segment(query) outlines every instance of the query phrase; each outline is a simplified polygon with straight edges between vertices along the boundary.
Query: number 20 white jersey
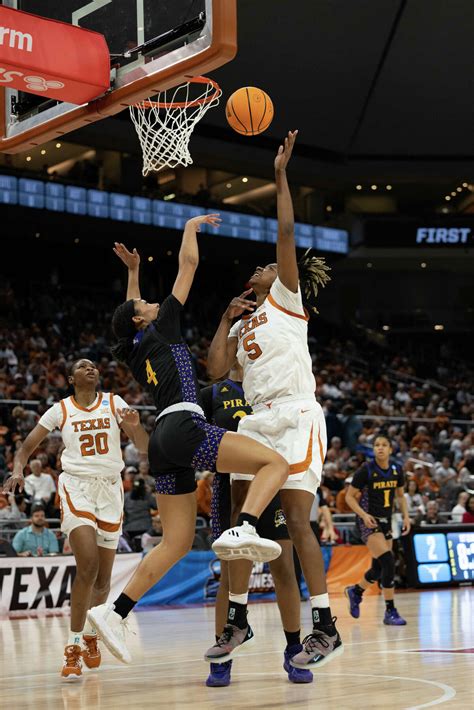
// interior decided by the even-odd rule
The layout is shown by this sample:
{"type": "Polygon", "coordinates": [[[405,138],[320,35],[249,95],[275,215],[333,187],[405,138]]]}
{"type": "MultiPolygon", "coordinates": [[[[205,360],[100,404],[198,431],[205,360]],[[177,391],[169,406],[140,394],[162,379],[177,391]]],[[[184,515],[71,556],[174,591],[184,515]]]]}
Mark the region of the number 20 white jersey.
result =
{"type": "Polygon", "coordinates": [[[63,471],[71,475],[85,477],[104,475],[108,476],[119,475],[124,466],[120,443],[120,421],[115,408],[122,409],[129,407],[122,398],[111,393],[99,393],[91,407],[85,408],[78,405],[73,396],[61,400],[53,405],[40,419],[38,423],[50,431],[56,428],[60,429],[65,447],[62,453],[61,460],[63,471]]]}
{"type": "Polygon", "coordinates": [[[232,326],[228,338],[238,338],[237,359],[243,369],[243,388],[247,398],[252,406],[280,398],[298,395],[314,396],[315,382],[307,339],[308,317],[304,310],[300,288],[296,294],[286,288],[277,277],[265,301],[253,314],[243,318],[232,326]]]}

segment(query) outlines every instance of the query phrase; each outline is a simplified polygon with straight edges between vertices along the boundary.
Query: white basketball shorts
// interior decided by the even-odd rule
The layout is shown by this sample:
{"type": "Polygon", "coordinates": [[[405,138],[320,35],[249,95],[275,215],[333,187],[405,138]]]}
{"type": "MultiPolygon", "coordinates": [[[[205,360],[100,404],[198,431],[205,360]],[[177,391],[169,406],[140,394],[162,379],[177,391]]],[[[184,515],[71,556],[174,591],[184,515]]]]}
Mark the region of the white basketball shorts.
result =
{"type": "Polygon", "coordinates": [[[106,477],[69,475],[63,472],[60,476],[58,488],[60,500],[61,514],[61,531],[68,536],[76,528],[83,525],[89,525],[97,531],[97,546],[113,549],[117,548],[122,529],[123,507],[123,487],[120,477],[106,477]]]}
{"type": "MultiPolygon", "coordinates": [[[[327,445],[326,425],[323,411],[314,396],[302,397],[298,396],[280,399],[254,407],[254,413],[243,418],[239,423],[238,433],[256,440],[281,454],[289,462],[290,474],[282,489],[304,490],[315,494],[321,480],[323,463],[326,455],[327,445]]],[[[231,480],[251,480],[253,475],[232,473],[231,480]]]]}

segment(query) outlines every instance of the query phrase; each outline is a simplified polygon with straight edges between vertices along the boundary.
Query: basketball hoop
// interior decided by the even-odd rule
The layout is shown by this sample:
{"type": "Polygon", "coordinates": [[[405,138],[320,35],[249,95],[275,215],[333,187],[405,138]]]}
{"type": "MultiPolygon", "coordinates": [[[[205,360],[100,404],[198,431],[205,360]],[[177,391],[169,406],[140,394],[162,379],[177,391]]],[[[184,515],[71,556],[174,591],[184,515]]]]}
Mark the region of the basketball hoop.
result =
{"type": "Polygon", "coordinates": [[[173,168],[181,165],[185,167],[193,163],[189,150],[189,140],[196,124],[210,108],[218,105],[222,92],[216,81],[203,76],[189,78],[186,83],[172,89],[160,92],[153,100],[149,99],[130,106],[130,114],[139,138],[143,153],[143,165],[142,174],[146,176],[153,171],[157,172],[166,167],[173,168]],[[193,99],[196,89],[200,89],[201,93],[193,99]]]}

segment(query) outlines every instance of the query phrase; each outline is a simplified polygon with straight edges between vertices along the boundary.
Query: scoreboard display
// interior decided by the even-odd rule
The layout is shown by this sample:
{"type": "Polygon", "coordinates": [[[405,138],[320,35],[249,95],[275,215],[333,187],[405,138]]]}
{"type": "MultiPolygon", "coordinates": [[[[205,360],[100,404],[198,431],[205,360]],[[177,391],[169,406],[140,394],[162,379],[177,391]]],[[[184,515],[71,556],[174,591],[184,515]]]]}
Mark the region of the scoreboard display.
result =
{"type": "Polygon", "coordinates": [[[433,526],[433,530],[417,529],[412,538],[412,561],[411,570],[412,582],[417,586],[430,586],[438,584],[474,584],[474,530],[472,526],[455,527],[439,526],[433,526]]]}

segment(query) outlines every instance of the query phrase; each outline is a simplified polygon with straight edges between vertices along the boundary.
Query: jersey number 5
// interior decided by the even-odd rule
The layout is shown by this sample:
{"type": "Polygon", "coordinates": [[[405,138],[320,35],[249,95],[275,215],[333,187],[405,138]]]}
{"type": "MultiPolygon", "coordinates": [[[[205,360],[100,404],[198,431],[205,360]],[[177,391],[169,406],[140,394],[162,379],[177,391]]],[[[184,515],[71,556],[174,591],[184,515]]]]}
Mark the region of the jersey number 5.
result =
{"type": "Polygon", "coordinates": [[[146,367],[147,383],[149,384],[153,383],[156,386],[158,386],[158,380],[155,372],[152,367],[149,359],[147,359],[146,362],[146,367]]]}
{"type": "Polygon", "coordinates": [[[255,339],[255,333],[251,333],[245,337],[242,344],[244,349],[248,354],[249,360],[256,360],[262,355],[262,351],[260,347],[257,343],[253,342],[255,339]]]}
{"type": "Polygon", "coordinates": [[[102,432],[95,435],[89,434],[82,435],[79,439],[81,446],[81,456],[92,456],[96,454],[106,454],[109,452],[108,439],[107,433],[102,432]]]}

